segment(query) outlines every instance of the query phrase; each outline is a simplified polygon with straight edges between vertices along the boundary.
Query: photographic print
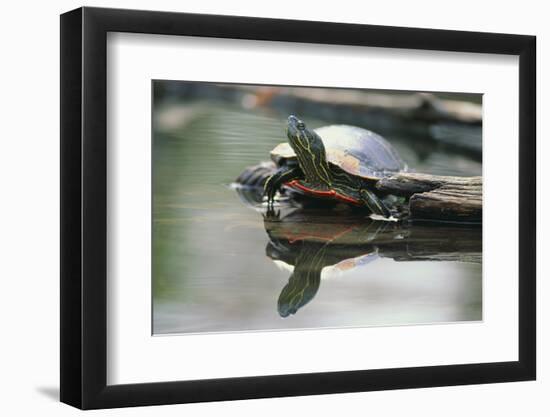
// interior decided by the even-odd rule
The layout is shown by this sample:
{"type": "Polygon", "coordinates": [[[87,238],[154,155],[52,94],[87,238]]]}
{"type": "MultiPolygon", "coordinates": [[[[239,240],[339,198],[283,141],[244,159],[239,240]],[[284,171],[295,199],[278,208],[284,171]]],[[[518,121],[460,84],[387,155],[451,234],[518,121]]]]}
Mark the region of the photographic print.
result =
{"type": "Polygon", "coordinates": [[[232,84],[162,80],[152,80],[152,153],[153,157],[152,276],[153,302],[152,329],[153,335],[177,335],[219,332],[241,332],[377,326],[418,325],[482,321],[482,94],[232,84]]]}
{"type": "Polygon", "coordinates": [[[60,27],[61,113],[60,401],[82,409],[174,404],[536,380],[536,37],[523,35],[232,16],[82,7],[62,14],[60,27]]]}

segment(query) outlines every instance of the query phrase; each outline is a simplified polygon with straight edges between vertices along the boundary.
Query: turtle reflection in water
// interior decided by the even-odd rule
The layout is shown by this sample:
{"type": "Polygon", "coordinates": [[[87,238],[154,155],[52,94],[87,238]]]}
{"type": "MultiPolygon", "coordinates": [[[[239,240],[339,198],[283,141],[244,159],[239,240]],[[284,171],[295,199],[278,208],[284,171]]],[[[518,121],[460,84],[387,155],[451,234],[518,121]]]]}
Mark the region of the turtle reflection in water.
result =
{"type": "Polygon", "coordinates": [[[335,216],[322,210],[293,211],[293,213],[277,221],[265,216],[264,224],[269,240],[266,249],[267,255],[278,264],[292,271],[288,281],[279,295],[277,306],[280,317],[287,317],[294,314],[312,300],[318,292],[321,282],[321,276],[338,274],[365,266],[380,257],[392,258],[396,261],[457,261],[475,263],[481,263],[481,229],[450,226],[444,226],[435,228],[424,225],[414,225],[370,220],[360,216],[335,216]]]}
{"type": "Polygon", "coordinates": [[[305,216],[301,212],[294,215],[284,221],[273,221],[266,217],[264,224],[270,240],[266,248],[267,255],[279,264],[285,264],[293,268],[288,282],[282,290],[278,300],[278,311],[281,317],[286,317],[295,313],[314,298],[320,286],[322,270],[333,265],[333,271],[342,271],[352,269],[368,263],[377,258],[377,247],[371,243],[378,233],[390,227],[387,222],[367,221],[363,218],[339,218],[323,216],[305,216]]]}

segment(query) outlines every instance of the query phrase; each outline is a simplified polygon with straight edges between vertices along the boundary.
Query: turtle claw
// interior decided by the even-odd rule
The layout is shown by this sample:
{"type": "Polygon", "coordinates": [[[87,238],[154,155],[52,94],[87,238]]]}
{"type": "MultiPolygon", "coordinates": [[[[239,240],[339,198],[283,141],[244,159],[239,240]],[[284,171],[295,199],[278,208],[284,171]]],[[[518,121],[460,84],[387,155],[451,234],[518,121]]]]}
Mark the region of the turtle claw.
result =
{"type": "Polygon", "coordinates": [[[273,187],[271,187],[264,190],[264,196],[267,196],[267,210],[268,212],[273,211],[275,199],[276,190],[273,189],[273,187]]]}
{"type": "Polygon", "coordinates": [[[300,177],[301,173],[300,169],[295,167],[291,168],[286,166],[281,168],[267,179],[264,184],[264,194],[267,198],[267,202],[268,210],[273,210],[275,196],[279,190],[280,193],[281,188],[284,183],[296,178],[300,177]]]}
{"type": "Polygon", "coordinates": [[[392,214],[390,210],[382,200],[373,192],[365,188],[360,190],[360,194],[365,204],[369,209],[373,215],[382,217],[383,218],[391,218],[392,214]]]}
{"type": "Polygon", "coordinates": [[[268,204],[268,208],[265,214],[263,215],[264,219],[264,220],[271,221],[276,221],[280,220],[280,210],[274,210],[273,206],[268,204]]]}

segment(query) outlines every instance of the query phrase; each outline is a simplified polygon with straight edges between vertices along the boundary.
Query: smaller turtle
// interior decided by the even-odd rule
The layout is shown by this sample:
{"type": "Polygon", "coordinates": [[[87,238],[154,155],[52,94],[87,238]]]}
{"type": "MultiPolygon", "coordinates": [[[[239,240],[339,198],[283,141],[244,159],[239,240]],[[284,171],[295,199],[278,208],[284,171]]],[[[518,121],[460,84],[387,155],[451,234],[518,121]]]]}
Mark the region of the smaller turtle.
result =
{"type": "Polygon", "coordinates": [[[264,193],[267,198],[269,208],[273,209],[274,195],[284,185],[314,197],[334,199],[355,205],[367,207],[372,213],[388,218],[393,215],[382,199],[383,195],[374,187],[380,179],[406,170],[406,166],[392,145],[378,134],[355,126],[341,125],[328,126],[312,130],[307,128],[304,122],[292,115],[288,117],[287,128],[288,143],[280,143],[271,152],[271,157],[280,168],[265,182],[264,193]]]}

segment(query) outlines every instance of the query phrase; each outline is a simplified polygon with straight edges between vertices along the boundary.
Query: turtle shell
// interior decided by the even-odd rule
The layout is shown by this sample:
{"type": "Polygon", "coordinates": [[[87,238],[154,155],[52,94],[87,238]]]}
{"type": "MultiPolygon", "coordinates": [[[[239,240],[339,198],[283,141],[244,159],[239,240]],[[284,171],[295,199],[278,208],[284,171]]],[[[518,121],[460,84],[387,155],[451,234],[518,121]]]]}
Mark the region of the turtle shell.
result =
{"type": "MultiPolygon", "coordinates": [[[[365,129],[353,126],[343,125],[332,125],[315,129],[316,133],[320,136],[324,144],[328,161],[349,173],[361,177],[371,179],[379,179],[400,171],[406,171],[406,166],[392,145],[380,135],[365,129]]],[[[296,155],[287,141],[276,146],[271,152],[271,157],[278,165],[285,160],[296,160],[296,155]]]]}

